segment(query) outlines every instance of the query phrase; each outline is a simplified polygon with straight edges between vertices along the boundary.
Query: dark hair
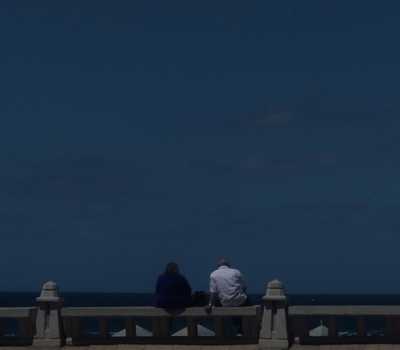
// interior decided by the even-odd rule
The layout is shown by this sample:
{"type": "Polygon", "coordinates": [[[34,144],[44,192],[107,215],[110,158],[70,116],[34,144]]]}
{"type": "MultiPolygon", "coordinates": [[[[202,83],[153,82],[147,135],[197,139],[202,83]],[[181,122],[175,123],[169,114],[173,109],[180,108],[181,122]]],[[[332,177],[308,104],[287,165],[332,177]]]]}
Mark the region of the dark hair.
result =
{"type": "Polygon", "coordinates": [[[172,274],[177,273],[179,272],[179,268],[177,264],[178,263],[173,262],[169,262],[166,267],[165,272],[167,274],[172,274]]]}
{"type": "Polygon", "coordinates": [[[231,267],[231,265],[228,259],[224,257],[220,257],[222,258],[219,258],[217,263],[217,267],[224,266],[231,267]]]}

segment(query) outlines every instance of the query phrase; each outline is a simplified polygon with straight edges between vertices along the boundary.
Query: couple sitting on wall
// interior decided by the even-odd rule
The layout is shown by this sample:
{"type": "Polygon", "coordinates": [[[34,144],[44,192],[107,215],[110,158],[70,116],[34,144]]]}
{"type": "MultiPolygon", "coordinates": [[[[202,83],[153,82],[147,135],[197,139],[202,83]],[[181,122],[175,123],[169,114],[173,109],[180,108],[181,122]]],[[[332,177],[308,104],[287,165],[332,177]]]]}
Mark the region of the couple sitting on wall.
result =
{"type": "MultiPolygon", "coordinates": [[[[211,273],[210,278],[209,292],[210,292],[208,303],[206,307],[206,312],[211,312],[213,306],[219,306],[232,307],[248,305],[248,298],[246,294],[246,286],[242,275],[240,271],[231,267],[230,263],[225,258],[221,258],[218,262],[217,269],[211,273]]],[[[168,264],[164,273],[159,276],[156,286],[156,298],[155,303],[157,307],[169,309],[174,309],[185,308],[194,304],[198,304],[200,300],[194,300],[191,288],[185,277],[179,273],[179,269],[177,264],[172,262],[168,264]]]]}

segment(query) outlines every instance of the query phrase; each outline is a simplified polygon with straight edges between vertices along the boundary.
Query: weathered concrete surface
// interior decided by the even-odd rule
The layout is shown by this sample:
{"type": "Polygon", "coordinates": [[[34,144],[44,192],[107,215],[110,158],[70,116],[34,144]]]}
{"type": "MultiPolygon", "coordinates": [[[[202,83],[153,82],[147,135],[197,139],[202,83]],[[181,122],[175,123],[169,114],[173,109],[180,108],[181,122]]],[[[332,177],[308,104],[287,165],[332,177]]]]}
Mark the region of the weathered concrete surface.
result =
{"type": "Polygon", "coordinates": [[[225,345],[217,346],[207,345],[127,345],[101,346],[75,347],[65,347],[65,350],[128,350],[257,350],[258,348],[257,344],[251,345],[225,345]]]}
{"type": "MultiPolygon", "coordinates": [[[[215,345],[217,346],[209,345],[138,345],[134,344],[130,345],[125,344],[121,345],[102,345],[80,346],[65,346],[57,349],[66,350],[258,350],[258,344],[244,345],[215,345]]],[[[0,349],[3,350],[42,350],[38,347],[3,347],[3,345],[0,349]]],[[[49,349],[43,348],[43,350],[47,350],[49,349]]]]}
{"type": "Polygon", "coordinates": [[[56,347],[64,344],[64,340],[62,336],[62,320],[60,311],[64,300],[59,296],[57,284],[52,281],[48,281],[43,285],[40,296],[36,299],[38,303],[38,309],[36,319],[36,333],[33,340],[33,344],[38,348],[47,347],[56,347]]]}
{"type": "MultiPolygon", "coordinates": [[[[258,350],[258,344],[253,344],[251,345],[222,345],[218,346],[204,345],[96,345],[79,347],[81,346],[66,346],[59,349],[66,350],[258,350]]],[[[391,345],[385,344],[369,344],[365,345],[294,345],[289,349],[294,350],[400,350],[400,344],[391,345]]],[[[1,350],[32,350],[32,347],[3,347],[2,345],[1,350]]]]}
{"type": "Polygon", "coordinates": [[[259,335],[259,350],[265,350],[271,349],[280,350],[285,350],[289,348],[287,313],[287,300],[283,286],[283,285],[280,281],[276,279],[268,283],[267,287],[266,294],[263,298],[264,309],[261,324],[261,329],[259,335]]]}
{"type": "Polygon", "coordinates": [[[294,350],[400,350],[400,344],[366,344],[362,345],[294,345],[289,349],[294,350]]]}

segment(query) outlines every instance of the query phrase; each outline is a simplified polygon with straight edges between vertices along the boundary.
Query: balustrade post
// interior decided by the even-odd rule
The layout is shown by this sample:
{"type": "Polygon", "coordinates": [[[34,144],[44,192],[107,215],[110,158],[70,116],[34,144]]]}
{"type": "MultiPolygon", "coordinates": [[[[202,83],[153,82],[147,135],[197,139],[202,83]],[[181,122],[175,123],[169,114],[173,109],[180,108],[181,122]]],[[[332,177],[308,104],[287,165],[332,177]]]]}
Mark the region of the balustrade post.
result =
{"type": "Polygon", "coordinates": [[[40,296],[36,300],[38,305],[36,321],[36,333],[34,337],[33,344],[34,346],[42,348],[51,347],[59,347],[65,345],[65,340],[61,316],[61,310],[63,302],[63,299],[59,297],[58,289],[56,283],[49,281],[43,285],[40,296]]]}
{"type": "Polygon", "coordinates": [[[274,349],[279,350],[288,349],[289,345],[288,336],[287,302],[287,300],[283,286],[281,282],[277,280],[274,280],[268,283],[266,293],[263,298],[263,313],[259,338],[259,349],[262,350],[274,349]]]}

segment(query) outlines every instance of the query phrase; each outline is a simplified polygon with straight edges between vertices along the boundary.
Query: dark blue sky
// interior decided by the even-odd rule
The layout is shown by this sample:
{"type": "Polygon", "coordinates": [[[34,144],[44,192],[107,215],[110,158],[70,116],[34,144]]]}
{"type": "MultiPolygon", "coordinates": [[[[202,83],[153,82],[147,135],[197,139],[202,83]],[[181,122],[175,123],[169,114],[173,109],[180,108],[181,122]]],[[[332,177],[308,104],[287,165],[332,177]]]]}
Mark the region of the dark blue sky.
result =
{"type": "Polygon", "coordinates": [[[0,171],[1,290],[37,290],[46,279],[55,279],[64,290],[151,291],[157,274],[169,260],[177,260],[195,289],[207,289],[208,277],[217,257],[225,254],[245,273],[251,291],[262,292],[268,279],[281,278],[290,292],[400,292],[399,264],[400,234],[400,160],[399,156],[400,6],[399,1],[115,1],[29,1],[5,0],[0,2],[0,171]]]}

